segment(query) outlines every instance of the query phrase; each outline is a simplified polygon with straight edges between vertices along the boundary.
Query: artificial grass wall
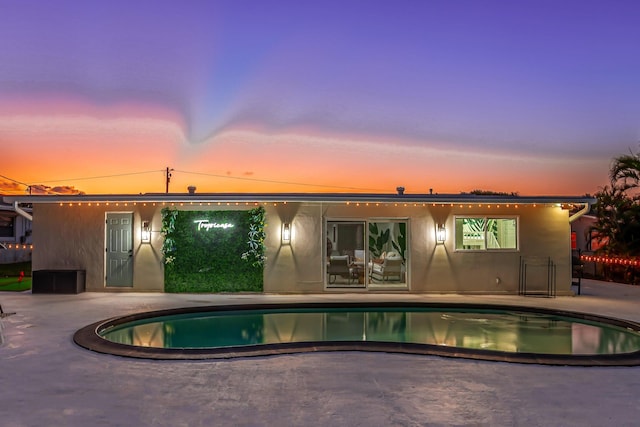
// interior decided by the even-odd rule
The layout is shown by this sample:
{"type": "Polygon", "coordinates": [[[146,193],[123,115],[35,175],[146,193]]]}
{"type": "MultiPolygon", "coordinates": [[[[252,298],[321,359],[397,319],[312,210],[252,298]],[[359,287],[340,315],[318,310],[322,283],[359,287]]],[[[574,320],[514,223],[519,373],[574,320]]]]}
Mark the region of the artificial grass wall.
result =
{"type": "Polygon", "coordinates": [[[254,263],[251,259],[243,259],[242,255],[248,251],[249,232],[255,221],[251,211],[173,211],[171,227],[164,224],[165,236],[171,243],[164,256],[170,261],[165,264],[165,292],[238,292],[242,291],[261,292],[263,288],[263,265],[254,263]]]}

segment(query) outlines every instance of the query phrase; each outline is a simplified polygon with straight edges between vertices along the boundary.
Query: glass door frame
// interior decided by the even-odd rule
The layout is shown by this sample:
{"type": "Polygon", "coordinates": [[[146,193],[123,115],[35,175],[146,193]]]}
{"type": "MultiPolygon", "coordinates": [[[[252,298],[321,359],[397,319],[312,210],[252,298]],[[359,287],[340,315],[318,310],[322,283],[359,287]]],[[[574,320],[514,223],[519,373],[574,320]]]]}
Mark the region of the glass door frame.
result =
{"type": "Polygon", "coordinates": [[[371,217],[367,219],[367,269],[368,267],[366,284],[368,289],[408,290],[410,281],[410,261],[411,257],[410,224],[410,217],[371,217]],[[402,258],[399,281],[397,283],[394,276],[388,276],[393,278],[391,283],[373,283],[369,276],[371,276],[370,270],[374,268],[372,256],[370,248],[372,233],[371,224],[385,224],[383,223],[404,224],[404,228],[398,225],[397,235],[390,235],[389,240],[376,250],[385,252],[385,254],[392,252],[399,253],[402,258]],[[399,241],[404,240],[403,244],[399,241]],[[402,233],[405,233],[401,239],[402,233]]]}
{"type": "MultiPolygon", "coordinates": [[[[323,252],[323,266],[324,288],[331,290],[341,289],[378,290],[386,289],[393,290],[408,290],[410,281],[410,261],[411,257],[410,222],[410,217],[372,217],[361,218],[324,217],[323,226],[323,232],[324,236],[322,248],[323,252]],[[371,232],[370,225],[383,223],[404,224],[404,249],[398,241],[401,234],[388,237],[389,241],[382,245],[386,252],[397,252],[394,247],[401,246],[402,264],[399,283],[395,279],[390,283],[375,283],[370,279],[373,261],[370,245],[371,232]],[[348,284],[339,284],[331,283],[329,271],[331,260],[331,251],[338,251],[333,256],[344,256],[342,249],[332,247],[337,240],[336,229],[332,233],[330,227],[332,223],[353,224],[360,224],[364,225],[363,244],[364,258],[360,259],[354,254],[349,253],[349,276],[346,280],[348,284]],[[356,284],[351,282],[357,280],[356,284]]],[[[402,229],[399,225],[397,233],[401,233],[402,229]]],[[[347,248],[345,252],[356,251],[347,248]]]]}
{"type": "Polygon", "coordinates": [[[323,243],[324,283],[325,289],[366,289],[367,285],[366,271],[367,259],[367,252],[366,248],[367,236],[367,221],[363,218],[338,218],[326,217],[323,223],[323,227],[325,239],[323,243]],[[362,226],[362,233],[361,242],[357,237],[357,229],[354,238],[353,244],[346,247],[339,247],[340,239],[337,225],[349,225],[362,226]],[[358,257],[356,251],[362,251],[362,257],[358,257]],[[361,243],[363,249],[358,249],[361,243]],[[336,225],[336,227],[329,227],[332,225],[336,225]]]}

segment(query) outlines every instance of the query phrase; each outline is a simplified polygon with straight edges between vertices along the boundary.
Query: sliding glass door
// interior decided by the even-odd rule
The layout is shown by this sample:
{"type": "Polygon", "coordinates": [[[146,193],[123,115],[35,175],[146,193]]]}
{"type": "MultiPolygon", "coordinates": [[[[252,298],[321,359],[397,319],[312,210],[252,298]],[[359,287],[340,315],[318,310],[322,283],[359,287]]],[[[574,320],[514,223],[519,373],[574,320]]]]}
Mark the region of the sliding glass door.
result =
{"type": "Polygon", "coordinates": [[[326,283],[327,287],[365,287],[365,271],[366,255],[365,251],[366,223],[363,221],[327,221],[326,252],[326,283]]]}
{"type": "Polygon", "coordinates": [[[368,267],[368,284],[372,287],[407,287],[408,250],[407,239],[407,220],[371,220],[368,224],[368,248],[370,260],[368,267]]]}
{"type": "Polygon", "coordinates": [[[362,220],[326,220],[326,257],[325,261],[326,275],[326,287],[331,288],[382,288],[386,287],[395,288],[402,288],[407,286],[409,247],[407,240],[408,221],[404,219],[372,219],[368,221],[362,220]]]}

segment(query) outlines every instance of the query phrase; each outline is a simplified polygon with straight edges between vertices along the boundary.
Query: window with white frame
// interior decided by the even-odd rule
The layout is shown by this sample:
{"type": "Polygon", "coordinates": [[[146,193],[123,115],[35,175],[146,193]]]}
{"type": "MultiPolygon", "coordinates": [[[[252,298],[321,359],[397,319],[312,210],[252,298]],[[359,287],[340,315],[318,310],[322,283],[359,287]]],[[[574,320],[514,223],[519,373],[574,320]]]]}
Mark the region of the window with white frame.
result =
{"type": "Polygon", "coordinates": [[[7,214],[0,214],[0,238],[14,238],[15,234],[15,217],[11,216],[7,214]]]}
{"type": "Polygon", "coordinates": [[[498,217],[470,216],[468,217],[455,217],[455,249],[460,251],[469,250],[518,250],[518,217],[498,217]]]}

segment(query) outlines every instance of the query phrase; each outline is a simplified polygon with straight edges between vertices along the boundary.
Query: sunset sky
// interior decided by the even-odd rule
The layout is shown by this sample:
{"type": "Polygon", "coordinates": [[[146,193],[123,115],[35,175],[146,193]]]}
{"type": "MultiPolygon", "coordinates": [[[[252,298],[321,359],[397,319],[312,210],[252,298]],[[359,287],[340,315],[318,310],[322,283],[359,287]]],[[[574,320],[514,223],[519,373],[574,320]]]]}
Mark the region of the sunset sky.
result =
{"type": "Polygon", "coordinates": [[[402,184],[408,193],[458,193],[480,189],[534,195],[584,195],[605,186],[611,158],[640,148],[640,2],[633,0],[559,0],[511,1],[473,0],[325,0],[321,1],[287,0],[134,0],[0,0],[0,176],[0,194],[24,194],[27,185],[58,192],[115,193],[165,192],[165,167],[173,168],[170,192],[185,192],[190,184],[200,192],[392,192],[402,184]]]}

